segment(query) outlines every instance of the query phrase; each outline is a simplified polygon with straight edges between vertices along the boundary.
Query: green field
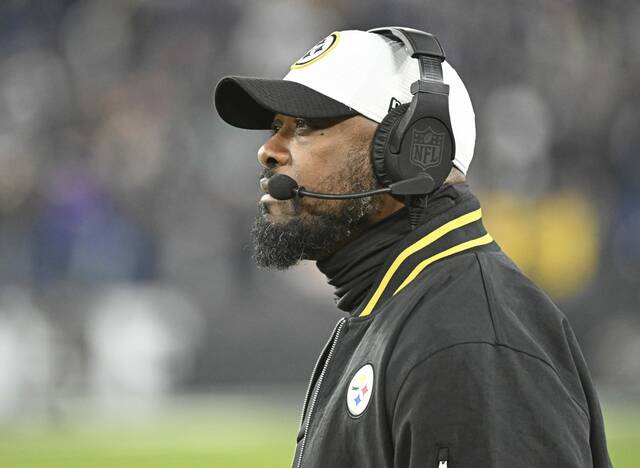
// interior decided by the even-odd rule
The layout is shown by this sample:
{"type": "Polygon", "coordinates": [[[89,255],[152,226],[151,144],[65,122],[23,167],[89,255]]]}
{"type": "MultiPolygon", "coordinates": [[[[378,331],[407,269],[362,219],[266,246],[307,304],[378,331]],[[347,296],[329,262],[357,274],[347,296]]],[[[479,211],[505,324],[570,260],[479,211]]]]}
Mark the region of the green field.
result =
{"type": "MultiPolygon", "coordinates": [[[[249,404],[237,399],[222,403],[197,405],[193,407],[163,412],[162,416],[98,418],[89,417],[67,422],[12,425],[0,429],[0,468],[167,468],[260,467],[265,468],[290,466],[299,413],[295,407],[279,404],[249,404]]],[[[616,468],[640,468],[640,406],[605,405],[610,452],[616,468]]]]}

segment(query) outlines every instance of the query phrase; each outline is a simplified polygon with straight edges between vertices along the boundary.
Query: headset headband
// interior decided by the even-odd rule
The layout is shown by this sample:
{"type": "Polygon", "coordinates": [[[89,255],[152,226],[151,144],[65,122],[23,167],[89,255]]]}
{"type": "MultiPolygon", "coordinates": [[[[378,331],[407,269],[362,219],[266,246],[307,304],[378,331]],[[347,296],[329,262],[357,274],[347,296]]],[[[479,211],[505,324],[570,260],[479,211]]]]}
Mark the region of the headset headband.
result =
{"type": "Polygon", "coordinates": [[[442,63],[446,58],[444,50],[436,37],[429,33],[409,28],[393,27],[372,28],[368,32],[379,34],[390,38],[400,40],[410,52],[412,58],[416,58],[420,61],[421,76],[421,80],[430,81],[443,82],[442,63]]]}

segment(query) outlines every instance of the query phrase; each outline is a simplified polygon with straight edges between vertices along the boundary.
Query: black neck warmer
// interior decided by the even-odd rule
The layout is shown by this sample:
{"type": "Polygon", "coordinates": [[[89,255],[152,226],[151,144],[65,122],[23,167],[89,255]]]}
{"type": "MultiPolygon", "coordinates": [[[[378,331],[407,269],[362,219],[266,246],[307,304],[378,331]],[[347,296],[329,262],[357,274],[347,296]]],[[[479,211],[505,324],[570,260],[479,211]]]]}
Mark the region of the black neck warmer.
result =
{"type": "MultiPolygon", "coordinates": [[[[381,221],[373,225],[360,236],[347,244],[328,257],[317,262],[317,267],[327,277],[329,284],[335,287],[335,295],[337,307],[343,311],[352,312],[366,296],[374,281],[380,267],[385,263],[391,247],[402,240],[411,230],[408,219],[408,212],[406,208],[402,208],[381,221]]],[[[468,190],[466,184],[444,186],[430,196],[426,219],[430,219],[452,207],[462,191],[468,190]]]]}

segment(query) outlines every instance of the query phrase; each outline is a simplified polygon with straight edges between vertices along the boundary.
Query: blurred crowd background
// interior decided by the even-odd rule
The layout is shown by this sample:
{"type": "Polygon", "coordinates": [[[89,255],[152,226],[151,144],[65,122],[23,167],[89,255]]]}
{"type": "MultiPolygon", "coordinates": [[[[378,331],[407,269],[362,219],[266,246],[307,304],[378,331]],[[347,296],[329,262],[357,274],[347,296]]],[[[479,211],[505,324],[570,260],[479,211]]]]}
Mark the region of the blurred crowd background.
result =
{"type": "Polygon", "coordinates": [[[525,272],[548,292],[571,320],[601,393],[640,401],[640,98],[640,3],[634,0],[485,0],[481,2],[416,0],[297,0],[146,0],[5,0],[0,3],[0,381],[0,422],[32,415],[60,417],[69,401],[80,398],[99,406],[114,407],[130,397],[150,406],[183,394],[214,394],[221,389],[304,386],[320,348],[338,317],[331,290],[312,263],[278,274],[257,270],[252,263],[249,229],[256,212],[259,171],[255,153],[267,134],[233,129],[220,120],[211,104],[215,82],[227,73],[282,78],[291,63],[333,30],[403,25],[431,31],[441,38],[450,61],[466,83],[475,106],[478,135],[475,156],[469,172],[471,186],[482,199],[488,229],[525,272]]]}

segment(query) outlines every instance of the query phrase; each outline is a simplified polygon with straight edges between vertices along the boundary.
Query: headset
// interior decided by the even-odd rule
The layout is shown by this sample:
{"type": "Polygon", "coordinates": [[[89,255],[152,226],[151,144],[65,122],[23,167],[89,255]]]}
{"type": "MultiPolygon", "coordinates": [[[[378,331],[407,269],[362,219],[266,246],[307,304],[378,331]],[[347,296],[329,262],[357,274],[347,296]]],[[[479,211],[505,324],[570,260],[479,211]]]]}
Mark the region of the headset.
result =
{"type": "Polygon", "coordinates": [[[445,53],[438,39],[432,34],[414,29],[398,27],[385,27],[368,30],[368,32],[379,34],[402,42],[412,57],[419,61],[420,79],[412,84],[410,90],[413,96],[411,102],[391,109],[379,125],[373,140],[372,157],[373,168],[377,179],[385,188],[397,182],[423,176],[427,182],[426,193],[405,195],[405,203],[409,209],[412,228],[423,220],[427,197],[443,184],[450,172],[455,154],[455,141],[451,126],[449,108],[449,86],[443,82],[442,63],[445,59],[445,53]]]}
{"type": "Polygon", "coordinates": [[[409,28],[397,27],[372,28],[369,32],[401,41],[414,59],[419,61],[420,78],[410,86],[410,90],[413,96],[411,102],[391,108],[379,125],[374,136],[371,157],[375,176],[383,188],[366,192],[343,194],[330,194],[308,191],[298,185],[295,180],[285,175],[277,175],[269,178],[268,191],[274,198],[283,199],[306,196],[327,199],[344,199],[365,197],[380,193],[388,193],[404,202],[408,207],[410,224],[413,229],[424,221],[428,197],[442,185],[450,172],[455,154],[455,141],[451,126],[449,110],[449,86],[443,82],[442,63],[445,59],[444,50],[436,37],[429,33],[409,28]]]}

